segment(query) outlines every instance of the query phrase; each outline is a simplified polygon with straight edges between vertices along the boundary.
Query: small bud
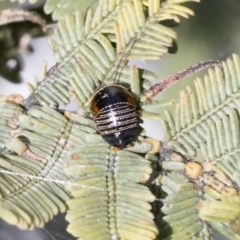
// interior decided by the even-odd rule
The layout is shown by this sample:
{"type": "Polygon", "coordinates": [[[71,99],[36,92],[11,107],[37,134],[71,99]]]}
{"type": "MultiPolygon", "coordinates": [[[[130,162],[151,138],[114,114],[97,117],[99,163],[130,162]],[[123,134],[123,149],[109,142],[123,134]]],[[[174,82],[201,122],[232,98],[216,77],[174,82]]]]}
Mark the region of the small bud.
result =
{"type": "Polygon", "coordinates": [[[183,160],[182,156],[177,153],[173,153],[170,155],[170,159],[173,161],[177,161],[178,162],[183,160]]]}
{"type": "Polygon", "coordinates": [[[18,138],[10,138],[7,143],[6,146],[8,149],[12,151],[17,153],[17,154],[21,156],[27,149],[27,145],[24,143],[18,138]]]}
{"type": "Polygon", "coordinates": [[[17,94],[12,94],[6,97],[8,98],[6,99],[8,103],[9,102],[14,103],[19,105],[23,103],[24,99],[25,98],[21,95],[17,94]]]}
{"type": "Polygon", "coordinates": [[[238,215],[234,220],[230,222],[229,226],[232,231],[237,234],[240,234],[240,215],[238,215]]]}
{"type": "Polygon", "coordinates": [[[161,148],[160,140],[159,142],[158,140],[151,138],[147,138],[146,141],[152,145],[152,149],[149,153],[155,154],[159,152],[161,148]]]}
{"type": "Polygon", "coordinates": [[[202,172],[202,167],[199,163],[193,162],[188,162],[185,167],[185,170],[188,176],[192,178],[197,178],[202,172]]]}
{"type": "Polygon", "coordinates": [[[221,192],[222,195],[226,196],[230,196],[237,195],[237,190],[235,188],[229,187],[224,187],[222,191],[221,192]]]}

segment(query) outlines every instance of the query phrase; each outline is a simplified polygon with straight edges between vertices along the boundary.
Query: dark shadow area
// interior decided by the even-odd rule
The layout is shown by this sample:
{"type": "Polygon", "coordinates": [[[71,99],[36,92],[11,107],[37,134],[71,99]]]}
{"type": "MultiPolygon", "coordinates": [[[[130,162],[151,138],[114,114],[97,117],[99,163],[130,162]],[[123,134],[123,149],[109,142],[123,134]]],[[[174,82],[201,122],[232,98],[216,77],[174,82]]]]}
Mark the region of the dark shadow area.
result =
{"type": "Polygon", "coordinates": [[[32,230],[28,231],[21,230],[15,226],[8,224],[0,219],[0,240],[25,240],[29,239],[36,240],[73,240],[77,239],[75,238],[69,234],[66,230],[67,226],[67,222],[65,219],[65,214],[59,214],[56,216],[43,227],[45,228],[36,228],[32,230]]]}

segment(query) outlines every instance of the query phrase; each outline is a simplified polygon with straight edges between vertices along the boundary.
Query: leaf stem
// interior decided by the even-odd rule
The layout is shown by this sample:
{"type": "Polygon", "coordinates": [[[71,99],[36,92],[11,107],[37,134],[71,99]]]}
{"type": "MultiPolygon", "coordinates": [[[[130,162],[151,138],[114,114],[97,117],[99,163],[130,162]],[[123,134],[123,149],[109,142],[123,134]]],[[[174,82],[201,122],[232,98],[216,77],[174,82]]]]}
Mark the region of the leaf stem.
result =
{"type": "Polygon", "coordinates": [[[199,71],[203,70],[203,69],[215,66],[221,66],[221,64],[219,61],[215,60],[209,60],[200,62],[199,63],[174,74],[169,76],[159,83],[156,84],[144,92],[143,91],[143,95],[148,99],[146,100],[152,100],[153,97],[167,88],[174,83],[199,71]]]}

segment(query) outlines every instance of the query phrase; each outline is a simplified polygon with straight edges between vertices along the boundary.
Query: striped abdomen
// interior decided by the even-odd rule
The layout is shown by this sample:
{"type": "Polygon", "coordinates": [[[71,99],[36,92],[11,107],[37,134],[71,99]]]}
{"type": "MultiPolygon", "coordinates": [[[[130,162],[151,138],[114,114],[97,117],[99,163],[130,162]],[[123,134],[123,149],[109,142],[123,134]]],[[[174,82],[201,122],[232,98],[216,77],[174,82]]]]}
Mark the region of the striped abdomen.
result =
{"type": "Polygon", "coordinates": [[[134,99],[132,94],[125,88],[119,85],[110,85],[102,88],[96,92],[91,101],[91,110],[97,126],[98,131],[102,136],[110,145],[115,146],[122,148],[133,141],[134,141],[138,133],[139,127],[139,117],[137,113],[136,107],[136,103],[134,99]]]}

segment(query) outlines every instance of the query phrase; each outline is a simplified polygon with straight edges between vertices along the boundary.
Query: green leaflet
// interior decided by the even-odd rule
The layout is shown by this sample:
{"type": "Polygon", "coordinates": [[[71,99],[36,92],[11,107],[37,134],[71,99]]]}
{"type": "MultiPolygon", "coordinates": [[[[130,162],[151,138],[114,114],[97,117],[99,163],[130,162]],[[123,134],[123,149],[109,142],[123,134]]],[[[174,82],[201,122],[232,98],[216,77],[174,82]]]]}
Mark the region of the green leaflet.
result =
{"type": "Polygon", "coordinates": [[[74,14],[68,14],[58,21],[58,26],[54,31],[53,35],[49,40],[49,44],[53,51],[58,64],[51,69],[46,75],[42,82],[39,82],[37,86],[30,88],[36,98],[41,104],[54,105],[61,103],[67,105],[71,96],[75,99],[80,107],[87,103],[95,91],[101,84],[121,82],[122,78],[127,79],[130,77],[124,76],[124,72],[128,67],[124,66],[128,60],[137,59],[148,60],[159,59],[163,53],[167,52],[167,47],[171,46],[172,40],[176,35],[174,31],[160,24],[162,20],[173,19],[179,22],[178,15],[186,17],[193,14],[191,10],[180,6],[181,2],[177,0],[165,2],[161,7],[159,1],[149,1],[146,7],[141,0],[121,1],[108,0],[100,2],[94,13],[89,9],[86,14],[77,9],[74,14]]]}
{"type": "Polygon", "coordinates": [[[199,214],[202,219],[206,221],[210,221],[212,226],[214,227],[231,239],[240,239],[239,234],[239,216],[240,210],[239,206],[240,196],[234,195],[236,196],[221,196],[220,200],[212,199],[207,201],[203,201],[200,207],[200,209],[199,214]]]}
{"type": "Polygon", "coordinates": [[[52,13],[52,16],[53,20],[58,20],[62,18],[65,15],[69,13],[74,13],[77,8],[81,7],[81,11],[84,13],[87,9],[91,7],[91,8],[97,5],[98,1],[96,0],[85,1],[81,0],[74,1],[70,0],[47,0],[44,6],[44,10],[46,14],[48,14],[52,13]]]}
{"type": "Polygon", "coordinates": [[[129,239],[135,238],[142,239],[155,239],[158,231],[155,225],[150,203],[156,199],[145,184],[148,180],[153,170],[149,160],[131,151],[146,153],[152,149],[151,144],[143,140],[127,150],[115,152],[95,131],[91,120],[80,117],[73,122],[67,120],[63,115],[48,107],[31,109],[26,113],[21,113],[21,108],[13,104],[1,103],[2,109],[2,120],[8,117],[6,123],[10,123],[11,117],[14,117],[14,123],[19,125],[14,138],[6,139],[5,147],[10,151],[0,157],[1,174],[0,216],[6,221],[17,226],[22,229],[31,229],[37,226],[41,227],[56,214],[66,210],[66,203],[69,210],[67,216],[69,222],[68,231],[75,236],[91,239],[98,236],[109,240],[114,236],[129,239]]]}
{"type": "MultiPolygon", "coordinates": [[[[37,82],[33,87],[30,83],[28,86],[34,97],[43,105],[47,103],[54,106],[58,103],[66,104],[70,101],[69,96],[73,96],[79,107],[84,105],[88,103],[93,94],[100,83],[101,79],[100,77],[96,77],[95,72],[88,70],[90,74],[86,74],[85,70],[76,65],[69,66],[69,71],[73,70],[72,75],[72,78],[60,71],[56,74],[58,81],[52,85],[52,82],[37,82]],[[37,88],[40,87],[40,90],[37,88]]],[[[156,75],[151,72],[146,70],[140,71],[135,67],[131,68],[126,65],[121,71],[120,75],[117,78],[120,83],[130,85],[133,93],[139,94],[142,90],[147,88],[152,80],[156,79],[156,75]]],[[[107,71],[107,67],[103,67],[102,70],[107,71]]],[[[108,83],[114,83],[113,79],[112,81],[108,83]]],[[[95,65],[95,70],[97,67],[95,65]]]]}
{"type": "Polygon", "coordinates": [[[201,208],[199,213],[202,219],[206,220],[210,220],[220,222],[224,222],[222,223],[229,222],[235,219],[237,220],[240,210],[240,206],[239,204],[240,200],[240,196],[222,196],[220,200],[222,201],[205,201],[201,204],[201,208]]]}
{"type": "Polygon", "coordinates": [[[3,150],[7,142],[11,135],[11,131],[17,128],[17,116],[19,116],[22,112],[22,108],[14,104],[9,104],[4,102],[0,102],[1,117],[0,118],[0,147],[1,151],[3,150]]]}
{"type": "Polygon", "coordinates": [[[153,219],[153,214],[150,213],[151,207],[150,203],[154,201],[155,197],[145,185],[152,172],[151,162],[143,157],[128,150],[133,151],[145,153],[151,151],[151,145],[143,141],[134,144],[135,146],[122,151],[115,151],[98,135],[92,132],[89,132],[91,123],[86,125],[86,120],[72,116],[71,117],[75,122],[72,133],[84,137],[82,142],[69,150],[66,156],[65,168],[64,169],[65,173],[74,178],[74,184],[66,186],[67,190],[71,192],[73,199],[69,200],[67,203],[69,209],[66,218],[69,222],[68,231],[74,236],[85,239],[93,239],[97,238],[108,239],[115,237],[119,237],[122,239],[155,239],[158,232],[153,219]],[[75,132],[81,127],[81,133],[75,132]]]}
{"type": "MultiPolygon", "coordinates": [[[[184,239],[211,239],[211,231],[205,221],[209,222],[210,225],[218,230],[230,239],[239,239],[239,198],[236,178],[233,177],[237,170],[229,168],[233,164],[228,160],[232,158],[225,156],[221,158],[214,158],[210,159],[208,155],[204,156],[209,160],[200,165],[205,168],[193,178],[189,177],[194,175],[190,173],[195,171],[193,163],[190,169],[186,168],[191,162],[170,150],[162,148],[161,153],[161,158],[163,171],[156,182],[161,186],[161,190],[155,191],[159,199],[159,204],[157,201],[155,208],[161,208],[158,218],[158,223],[160,230],[159,239],[176,239],[180,237],[184,239]],[[225,168],[219,167],[224,165],[225,168]]],[[[234,110],[226,110],[225,114],[220,114],[223,121],[231,115],[231,118],[234,118],[234,110]]],[[[217,142],[218,137],[209,134],[207,138],[217,142]]],[[[234,156],[235,151],[229,152],[229,156],[234,156]]],[[[215,144],[211,144],[211,151],[215,144]]],[[[223,143],[227,144],[225,138],[223,143]]],[[[222,146],[226,150],[226,146],[222,146]]],[[[236,130],[236,128],[230,128],[236,130]]]]}
{"type": "MultiPolygon", "coordinates": [[[[163,190],[168,192],[168,196],[162,200],[163,202],[163,206],[161,209],[162,213],[167,215],[160,220],[161,231],[160,234],[160,239],[176,239],[180,238],[185,239],[190,239],[191,237],[199,235],[200,232],[204,232],[207,227],[206,224],[203,224],[198,216],[198,211],[196,206],[199,202],[198,192],[194,184],[186,182],[187,181],[183,179],[179,180],[179,178],[175,179],[171,177],[163,177],[161,180],[163,190]],[[177,186],[177,188],[173,188],[173,186],[171,186],[171,182],[177,186]]],[[[207,235],[210,236],[210,234],[207,235]]]]}
{"type": "Polygon", "coordinates": [[[70,154],[71,159],[66,162],[65,171],[67,174],[75,176],[75,184],[80,186],[70,186],[66,188],[74,195],[74,199],[68,201],[69,210],[66,217],[69,222],[68,231],[75,236],[80,238],[87,239],[99,238],[110,239],[114,237],[125,239],[155,239],[158,232],[153,220],[153,215],[148,211],[152,208],[149,203],[153,202],[155,198],[146,186],[143,185],[149,178],[152,171],[151,165],[149,161],[138,155],[127,151],[120,151],[116,152],[112,150],[107,146],[98,147],[100,143],[92,143],[90,147],[88,143],[80,145],[82,146],[70,154]]]}
{"type": "MultiPolygon", "coordinates": [[[[93,121],[74,114],[70,117],[71,121],[58,112],[48,107],[32,108],[23,114],[21,107],[8,103],[0,103],[1,114],[0,121],[0,166],[2,171],[0,182],[0,217],[12,224],[24,229],[31,229],[36,226],[41,226],[59,212],[68,209],[67,218],[69,222],[68,231],[75,236],[87,239],[110,239],[117,237],[124,239],[211,239],[211,233],[204,219],[231,239],[239,239],[238,233],[239,211],[238,207],[239,169],[239,115],[238,111],[239,105],[238,93],[240,81],[239,58],[235,55],[222,64],[222,69],[218,66],[202,79],[196,79],[194,90],[188,87],[181,94],[173,115],[170,111],[165,111],[165,120],[162,120],[166,135],[163,149],[170,148],[178,151],[187,157],[194,156],[199,148],[207,161],[199,160],[203,165],[197,164],[202,170],[194,179],[190,177],[186,169],[188,161],[183,158],[176,160],[165,158],[161,165],[163,170],[158,178],[145,185],[151,175],[155,176],[159,169],[155,168],[157,157],[148,153],[153,148],[143,137],[131,148],[116,152],[111,149],[96,132],[93,121]],[[153,201],[153,214],[158,214],[154,221],[151,211],[153,201]],[[150,192],[149,187],[157,196],[156,202],[154,195],[150,192]],[[224,198],[225,194],[232,196],[224,198]],[[201,205],[200,215],[198,209],[201,205]]],[[[131,85],[135,94],[139,96],[144,88],[148,88],[155,76],[151,72],[143,71],[125,66],[126,61],[132,59],[152,60],[159,59],[176,36],[174,32],[160,23],[164,20],[171,19],[179,21],[178,16],[186,17],[192,14],[191,10],[179,5],[186,0],[165,1],[161,6],[159,1],[106,1],[102,0],[95,11],[89,10],[85,13],[78,10],[73,14],[69,13],[60,20],[49,43],[55,54],[58,64],[46,73],[46,64],[44,64],[40,79],[33,86],[29,85],[33,95],[42,105],[68,104],[70,96],[75,98],[79,107],[87,105],[92,95],[101,84],[119,82],[131,85]]],[[[62,13],[53,9],[54,2],[49,0],[46,6],[49,12],[62,13]]],[[[146,108],[159,108],[159,101],[144,104],[146,108]]],[[[72,6],[69,1],[59,2],[67,4],[66,12],[72,6]]]]}
{"type": "Polygon", "coordinates": [[[199,218],[197,206],[201,201],[203,194],[203,189],[192,181],[189,181],[189,177],[186,176],[185,167],[186,159],[183,159],[180,155],[173,156],[175,153],[170,150],[162,149],[161,154],[163,172],[160,177],[156,181],[161,187],[160,192],[155,191],[158,196],[158,202],[155,203],[155,208],[159,208],[161,210],[158,214],[157,223],[160,229],[159,239],[211,239],[211,231],[206,223],[205,223],[199,218]]]}
{"type": "MultiPolygon", "coordinates": [[[[208,197],[208,193],[218,199],[226,195],[233,199],[239,196],[235,196],[238,192],[238,188],[234,189],[233,186],[239,186],[239,167],[238,160],[239,156],[238,152],[239,144],[239,124],[238,120],[239,116],[237,111],[238,105],[238,94],[237,89],[238,83],[239,61],[237,56],[233,54],[233,60],[229,59],[223,65],[225,79],[220,71],[209,71],[210,81],[206,75],[205,80],[205,86],[197,79],[198,86],[202,89],[206,89],[207,93],[204,95],[204,91],[201,92],[196,89],[198,96],[202,95],[202,103],[199,99],[199,111],[201,111],[201,117],[205,122],[196,121],[199,125],[195,126],[192,124],[184,134],[180,133],[180,136],[189,134],[188,141],[183,143],[186,150],[188,143],[195,144],[195,150],[200,147],[204,156],[209,162],[206,161],[204,164],[210,164],[209,166],[216,171],[215,175],[217,179],[210,177],[204,177],[203,181],[205,185],[204,190],[207,194],[205,198],[213,201],[213,199],[208,197]],[[207,111],[204,120],[204,111],[207,111]],[[200,146],[196,145],[199,140],[200,146]],[[201,127],[204,131],[200,131],[201,127]]],[[[227,214],[224,214],[224,207],[218,209],[213,205],[218,202],[214,203],[205,201],[199,217],[210,222],[211,226],[217,229],[231,239],[239,239],[238,232],[238,217],[239,212],[236,208],[236,213],[222,223],[221,217],[218,217],[219,213],[223,214],[227,219],[227,214]],[[208,212],[209,216],[204,216],[204,212],[208,212]]],[[[172,118],[167,112],[169,123],[171,122],[171,130],[175,128],[172,118]]],[[[197,106],[195,101],[193,95],[190,98],[194,104],[191,106],[197,106]]],[[[181,151],[183,145],[178,144],[178,150],[181,151]]],[[[196,109],[191,114],[198,116],[196,109]]],[[[177,130],[173,130],[174,136],[177,130]]],[[[228,211],[230,215],[232,211],[228,211]]]]}
{"type": "Polygon", "coordinates": [[[207,132],[206,138],[206,142],[201,144],[201,148],[205,158],[209,159],[216,167],[230,178],[234,182],[239,186],[239,178],[240,180],[239,170],[240,170],[238,161],[239,157],[239,144],[240,146],[239,137],[239,130],[238,113],[235,108],[231,108],[226,106],[223,110],[218,111],[217,115],[213,119],[209,124],[210,128],[207,132]]]}
{"type": "Polygon", "coordinates": [[[204,80],[197,78],[195,81],[195,86],[194,90],[189,87],[181,93],[179,101],[176,105],[174,115],[167,110],[165,112],[165,120],[163,120],[165,130],[167,138],[168,144],[184,155],[195,156],[197,148],[201,148],[205,155],[211,158],[220,156],[224,152],[237,147],[239,143],[239,130],[237,126],[238,118],[233,109],[239,106],[239,92],[240,80],[239,82],[240,61],[238,56],[235,54],[225,62],[223,62],[223,69],[216,67],[208,70],[208,75],[204,76],[204,80]],[[206,141],[209,144],[205,147],[206,141]],[[226,114],[230,117],[224,116],[226,114]],[[229,132],[229,126],[231,127],[229,132]]]}
{"type": "Polygon", "coordinates": [[[62,143],[63,139],[63,132],[70,127],[66,119],[59,113],[48,107],[44,107],[40,109],[32,109],[27,113],[22,113],[22,109],[18,106],[10,103],[1,102],[1,132],[7,134],[1,134],[2,152],[0,156],[0,164],[1,174],[0,183],[1,187],[0,196],[0,217],[9,223],[16,225],[22,229],[31,229],[37,226],[41,227],[55,215],[59,212],[64,212],[66,209],[65,202],[69,199],[70,195],[63,187],[63,185],[56,182],[52,182],[47,180],[59,180],[67,182],[69,179],[63,172],[62,165],[64,161],[62,155],[64,144],[62,143]],[[59,127],[56,129],[52,128],[54,125],[59,127]]]}

